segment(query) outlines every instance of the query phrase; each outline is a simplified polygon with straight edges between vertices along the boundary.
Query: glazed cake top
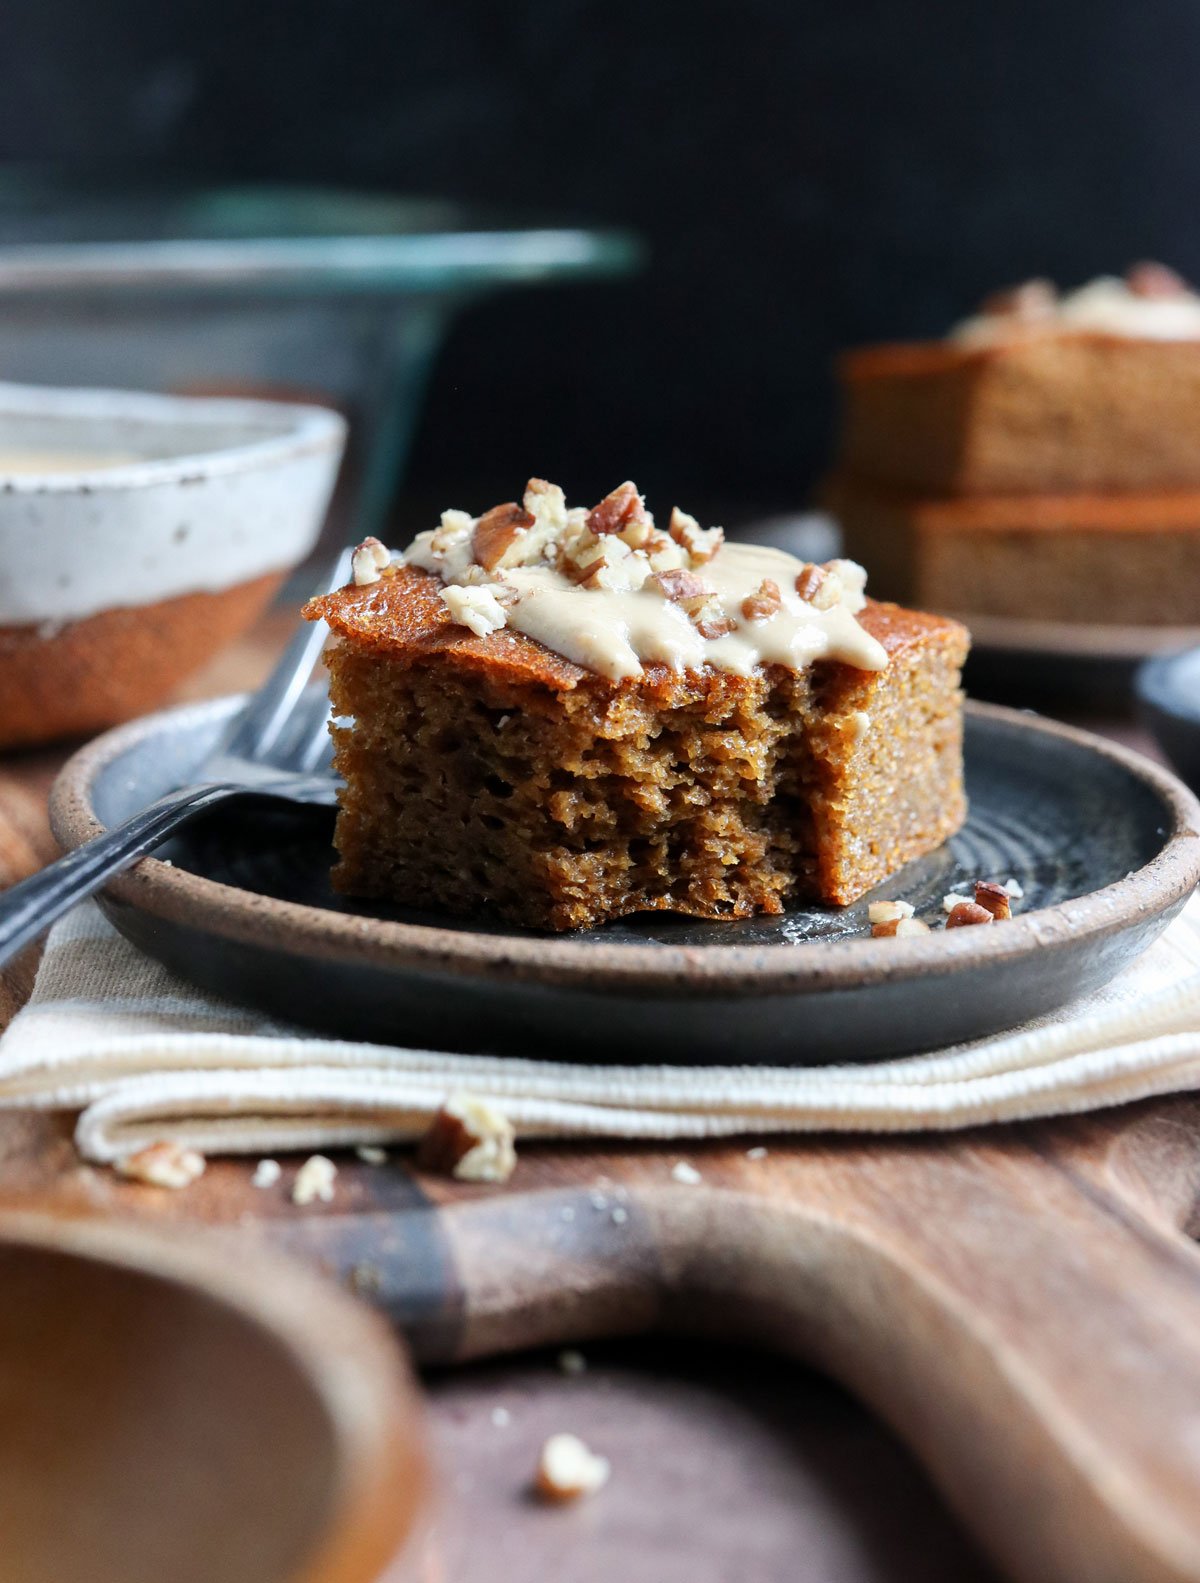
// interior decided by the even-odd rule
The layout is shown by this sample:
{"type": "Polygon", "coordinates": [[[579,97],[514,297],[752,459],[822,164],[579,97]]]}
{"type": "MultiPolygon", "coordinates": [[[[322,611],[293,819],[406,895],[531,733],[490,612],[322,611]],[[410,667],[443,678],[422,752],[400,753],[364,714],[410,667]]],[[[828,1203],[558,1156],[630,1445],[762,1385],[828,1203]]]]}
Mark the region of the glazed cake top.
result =
{"type": "Polygon", "coordinates": [[[978,312],[951,329],[948,339],[966,345],[982,345],[1045,334],[1095,334],[1146,340],[1200,340],[1200,298],[1179,275],[1162,264],[1144,263],[1132,267],[1123,278],[1103,276],[1065,294],[1047,280],[1031,280],[987,298],[978,312]]]}
{"type": "Polygon", "coordinates": [[[872,672],[887,666],[887,651],[856,619],[865,604],[865,573],[855,563],[839,560],[820,567],[767,547],[726,543],[721,528],[705,529],[677,507],[661,530],[632,482],[622,484],[591,510],[567,507],[561,488],[533,478],[520,505],[508,502],[476,518],[462,511],[445,511],[439,528],[420,534],[398,559],[373,539],[358,548],[354,558],[355,584],[365,589],[392,580],[396,564],[419,568],[439,578],[439,596],[451,620],[483,639],[507,629],[534,640],[565,660],[617,682],[642,676],[647,663],[680,672],[712,667],[745,676],[764,663],[797,670],[826,657],[872,672]]]}
{"type": "MultiPolygon", "coordinates": [[[[639,688],[668,703],[677,686],[701,678],[709,685],[745,687],[753,680],[710,668],[690,675],[672,671],[660,663],[647,663],[643,677],[615,684],[549,650],[545,645],[507,627],[482,637],[453,621],[441,595],[443,584],[434,574],[400,563],[389,564],[379,583],[360,586],[352,584],[309,601],[302,614],[309,620],[325,619],[336,640],[366,655],[412,663],[443,663],[467,671],[482,671],[517,686],[541,686],[555,692],[569,692],[589,681],[613,688],[639,688]]],[[[906,651],[950,644],[965,646],[968,637],[962,625],[946,618],[868,599],[857,618],[869,635],[879,642],[890,662],[906,651]]]]}

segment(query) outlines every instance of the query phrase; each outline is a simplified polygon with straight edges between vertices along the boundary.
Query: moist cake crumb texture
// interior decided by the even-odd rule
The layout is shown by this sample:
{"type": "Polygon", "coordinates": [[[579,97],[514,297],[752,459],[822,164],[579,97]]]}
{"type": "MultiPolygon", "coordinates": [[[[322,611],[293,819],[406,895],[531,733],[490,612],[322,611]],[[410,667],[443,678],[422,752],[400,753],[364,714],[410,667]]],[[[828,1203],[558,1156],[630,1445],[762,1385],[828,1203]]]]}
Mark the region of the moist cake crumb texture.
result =
{"type": "MultiPolygon", "coordinates": [[[[702,663],[666,658],[637,657],[637,674],[605,675],[513,627],[511,588],[523,579],[497,563],[472,583],[474,537],[482,525],[493,550],[511,530],[513,505],[475,519],[450,513],[452,533],[472,556],[443,576],[407,558],[380,569],[380,579],[312,601],[306,614],[328,620],[336,640],[329,653],[337,768],[346,782],[337,822],[335,884],[344,893],[553,930],[582,928],[639,911],[665,910],[715,919],[777,913],[796,901],[850,903],[909,860],[939,845],[966,816],[961,774],[962,700],[958,682],[968,636],[958,623],[865,600],[845,564],[815,568],[779,555],[775,590],[737,589],[719,577],[722,545],[698,539],[704,560],[661,569],[708,576],[704,588],[682,585],[698,611],[722,588],[708,621],[751,596],[767,601],[765,612],[736,618],[728,670],[719,663],[720,638],[703,640],[702,663]],[[819,637],[817,659],[745,663],[752,644],[777,654],[768,628],[778,620],[787,644],[797,631],[830,633],[810,595],[827,582],[835,645],[848,644],[871,668],[836,657],[819,637]],[[506,625],[466,620],[478,606],[443,597],[449,588],[489,589],[506,625]]],[[[616,491],[581,519],[650,520],[638,496],[616,491]]],[[[706,533],[688,517],[688,535],[706,533]]]]}

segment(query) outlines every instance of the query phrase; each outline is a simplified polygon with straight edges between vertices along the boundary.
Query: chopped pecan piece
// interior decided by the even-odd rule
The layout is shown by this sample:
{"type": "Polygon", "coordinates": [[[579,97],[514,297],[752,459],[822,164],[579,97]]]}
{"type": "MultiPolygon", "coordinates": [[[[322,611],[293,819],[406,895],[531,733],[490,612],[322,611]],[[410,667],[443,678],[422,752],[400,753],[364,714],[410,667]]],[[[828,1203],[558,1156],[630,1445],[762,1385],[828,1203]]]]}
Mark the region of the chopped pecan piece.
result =
{"type": "Polygon", "coordinates": [[[251,1185],[259,1189],[266,1189],[274,1186],[279,1181],[283,1170],[274,1158],[264,1158],[259,1160],[251,1177],[251,1185]]]}
{"type": "Polygon", "coordinates": [[[1005,921],[1012,918],[1010,895],[1004,886],[992,882],[977,881],[974,888],[974,903],[988,912],[995,921],[1005,921]]]}
{"type": "Polygon", "coordinates": [[[716,526],[707,530],[703,529],[695,518],[675,506],[672,511],[668,527],[670,537],[688,553],[693,565],[702,565],[711,560],[723,545],[725,538],[723,528],[716,526]]]}
{"type": "Polygon", "coordinates": [[[185,1148],[173,1141],[161,1140],[150,1144],[135,1152],[114,1161],[117,1172],[125,1177],[152,1185],[175,1190],[187,1187],[204,1173],[206,1166],[205,1156],[198,1151],[185,1148]]]}
{"type": "Polygon", "coordinates": [[[826,611],[837,605],[845,602],[845,590],[840,579],[835,573],[829,572],[825,581],[811,602],[817,610],[826,611]]]}
{"type": "Polygon", "coordinates": [[[589,557],[579,562],[573,571],[569,565],[564,565],[564,572],[588,588],[618,592],[632,592],[641,587],[648,575],[648,564],[644,556],[636,555],[619,536],[607,535],[598,539],[593,536],[591,540],[592,548],[581,550],[580,555],[589,557]]]}
{"type": "Polygon", "coordinates": [[[571,1434],[560,1433],[550,1437],[543,1446],[535,1474],[535,1488],[543,1499],[559,1502],[574,1500],[594,1493],[608,1481],[611,1469],[608,1460],[593,1453],[583,1441],[571,1434]]]}
{"type": "Polygon", "coordinates": [[[897,921],[914,916],[915,909],[912,904],[902,900],[870,903],[868,909],[868,920],[872,925],[897,921]]]}
{"type": "Polygon", "coordinates": [[[514,501],[493,508],[481,517],[474,528],[473,553],[475,561],[489,570],[496,567],[521,534],[534,524],[534,516],[514,501]]]}
{"type": "Polygon", "coordinates": [[[836,602],[841,602],[853,613],[861,609],[865,602],[866,571],[859,563],[843,558],[837,558],[825,563],[824,569],[829,580],[826,586],[827,590],[836,593],[836,602]]]}
{"type": "Polygon", "coordinates": [[[496,1107],[470,1094],[457,1094],[448,1098],[433,1120],[418,1147],[417,1162],[425,1169],[451,1175],[463,1181],[498,1183],[507,1181],[516,1166],[515,1135],[511,1123],[496,1107]]]}
{"type": "Polygon", "coordinates": [[[640,580],[636,566],[631,567],[625,564],[600,561],[583,581],[583,587],[615,593],[635,592],[640,585],[640,580]]]}
{"type": "Polygon", "coordinates": [[[553,564],[560,573],[575,582],[582,582],[589,572],[602,558],[601,540],[581,526],[575,532],[555,545],[553,564]]]}
{"type": "Polygon", "coordinates": [[[814,563],[807,563],[797,575],[795,581],[795,590],[799,597],[808,602],[813,602],[815,596],[825,582],[827,575],[822,567],[814,563]]]}
{"type": "Polygon", "coordinates": [[[366,586],[380,581],[382,570],[390,564],[391,554],[377,537],[368,536],[357,547],[352,554],[351,565],[355,586],[366,586]]]}
{"type": "Polygon", "coordinates": [[[654,572],[687,569],[692,562],[687,550],[664,533],[656,531],[650,534],[642,548],[654,572]]]}
{"type": "Polygon", "coordinates": [[[563,491],[560,487],[540,478],[530,478],[527,483],[522,502],[525,509],[533,519],[535,527],[540,531],[535,535],[539,541],[538,553],[557,540],[568,526],[567,507],[563,491]]]}
{"type": "Polygon", "coordinates": [[[454,549],[473,536],[474,520],[466,511],[448,509],[441,514],[440,525],[431,535],[429,547],[435,557],[444,558],[454,549]]]}
{"type": "Polygon", "coordinates": [[[964,901],[956,904],[949,913],[945,925],[947,929],[984,924],[992,924],[993,915],[984,907],[973,901],[964,901]]]}
{"type": "Polygon", "coordinates": [[[768,619],[782,609],[782,596],[777,583],[770,579],[763,579],[756,591],[743,599],[741,606],[742,615],[747,620],[755,621],[768,619]]]}
{"type": "Polygon", "coordinates": [[[653,573],[650,581],[666,599],[686,605],[693,601],[703,601],[711,595],[712,589],[695,573],[680,569],[653,573]]]}
{"type": "Polygon", "coordinates": [[[735,630],[735,623],[723,614],[711,618],[705,617],[694,622],[699,635],[707,641],[715,641],[728,635],[735,630]]]}
{"type": "Polygon", "coordinates": [[[726,636],[735,630],[735,624],[725,613],[718,599],[714,596],[706,599],[700,607],[690,613],[693,624],[701,637],[710,641],[726,636]]]}
{"type": "Polygon", "coordinates": [[[599,535],[621,533],[633,523],[644,520],[646,515],[643,500],[636,487],[632,482],[627,481],[611,492],[587,514],[586,526],[594,533],[599,535]]]}
{"type": "Polygon", "coordinates": [[[539,478],[530,478],[527,483],[523,498],[524,509],[533,517],[543,513],[551,517],[558,525],[566,525],[566,509],[564,493],[561,487],[539,478]]]}
{"type": "Polygon", "coordinates": [[[871,931],[873,937],[899,937],[923,935],[930,933],[929,927],[923,920],[910,916],[900,916],[872,924],[871,931]]]}
{"type": "Polygon", "coordinates": [[[795,588],[798,595],[819,610],[829,609],[841,601],[843,594],[843,586],[837,573],[829,568],[808,562],[796,577],[795,588]]]}
{"type": "Polygon", "coordinates": [[[1175,271],[1161,263],[1146,261],[1133,266],[1126,272],[1125,283],[1131,294],[1144,298],[1169,298],[1190,295],[1190,289],[1186,281],[1175,271]]]}
{"type": "Polygon", "coordinates": [[[472,587],[454,584],[448,584],[440,590],[440,597],[454,622],[466,627],[477,636],[483,638],[504,627],[507,620],[504,609],[490,585],[472,587]]]}
{"type": "Polygon", "coordinates": [[[293,1184],[291,1196],[293,1203],[302,1207],[317,1202],[333,1202],[337,1169],[333,1162],[323,1155],[313,1155],[308,1158],[300,1168],[293,1184]]]}

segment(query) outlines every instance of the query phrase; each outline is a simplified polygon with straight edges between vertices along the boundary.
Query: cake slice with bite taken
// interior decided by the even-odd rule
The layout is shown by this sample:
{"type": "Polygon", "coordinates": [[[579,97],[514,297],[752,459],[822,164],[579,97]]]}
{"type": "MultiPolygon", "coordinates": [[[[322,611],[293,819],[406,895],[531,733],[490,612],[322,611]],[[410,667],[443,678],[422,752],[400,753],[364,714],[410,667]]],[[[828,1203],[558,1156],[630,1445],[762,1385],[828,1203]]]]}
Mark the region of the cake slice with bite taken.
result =
{"type": "Polygon", "coordinates": [[[522,498],[477,516],[451,511],[396,559],[372,544],[356,553],[354,583],[308,604],[306,615],[328,621],[336,765],[345,782],[336,829],[335,886],[349,894],[540,928],[577,929],[648,909],[724,920],[780,911],[793,902],[848,903],[954,832],[963,821],[961,669],[969,638],[958,623],[866,599],[862,568],[842,560],[818,567],[769,548],[730,542],[677,509],[660,528],[633,484],[623,484],[592,509],[568,509],[561,490],[535,478],[522,498]]]}

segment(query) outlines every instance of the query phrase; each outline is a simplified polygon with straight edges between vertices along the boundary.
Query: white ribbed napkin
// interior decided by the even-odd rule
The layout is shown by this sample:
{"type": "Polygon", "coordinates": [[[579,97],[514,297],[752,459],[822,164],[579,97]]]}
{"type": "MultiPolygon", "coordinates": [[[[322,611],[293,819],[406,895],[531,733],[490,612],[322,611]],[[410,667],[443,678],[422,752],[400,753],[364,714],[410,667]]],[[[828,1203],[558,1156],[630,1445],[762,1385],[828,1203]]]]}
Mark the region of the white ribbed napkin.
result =
{"type": "Polygon", "coordinates": [[[159,1138],[170,1138],[203,1151],[251,1153],[409,1140],[418,1135],[449,1093],[463,1089],[497,1101],[523,1136],[686,1139],[756,1133],[827,1130],[891,1132],[942,1129],[1091,1109],[1200,1085],[1200,897],[1195,897],[1159,941],[1108,987],[1065,1011],[1005,1037],[885,1063],[821,1067],[598,1066],[402,1049],[319,1038],[207,996],[136,950],[110,927],[92,903],[78,909],[51,932],[32,998],[0,1041],[0,1106],[79,1110],[77,1144],[85,1157],[105,1163],[159,1138]]]}

